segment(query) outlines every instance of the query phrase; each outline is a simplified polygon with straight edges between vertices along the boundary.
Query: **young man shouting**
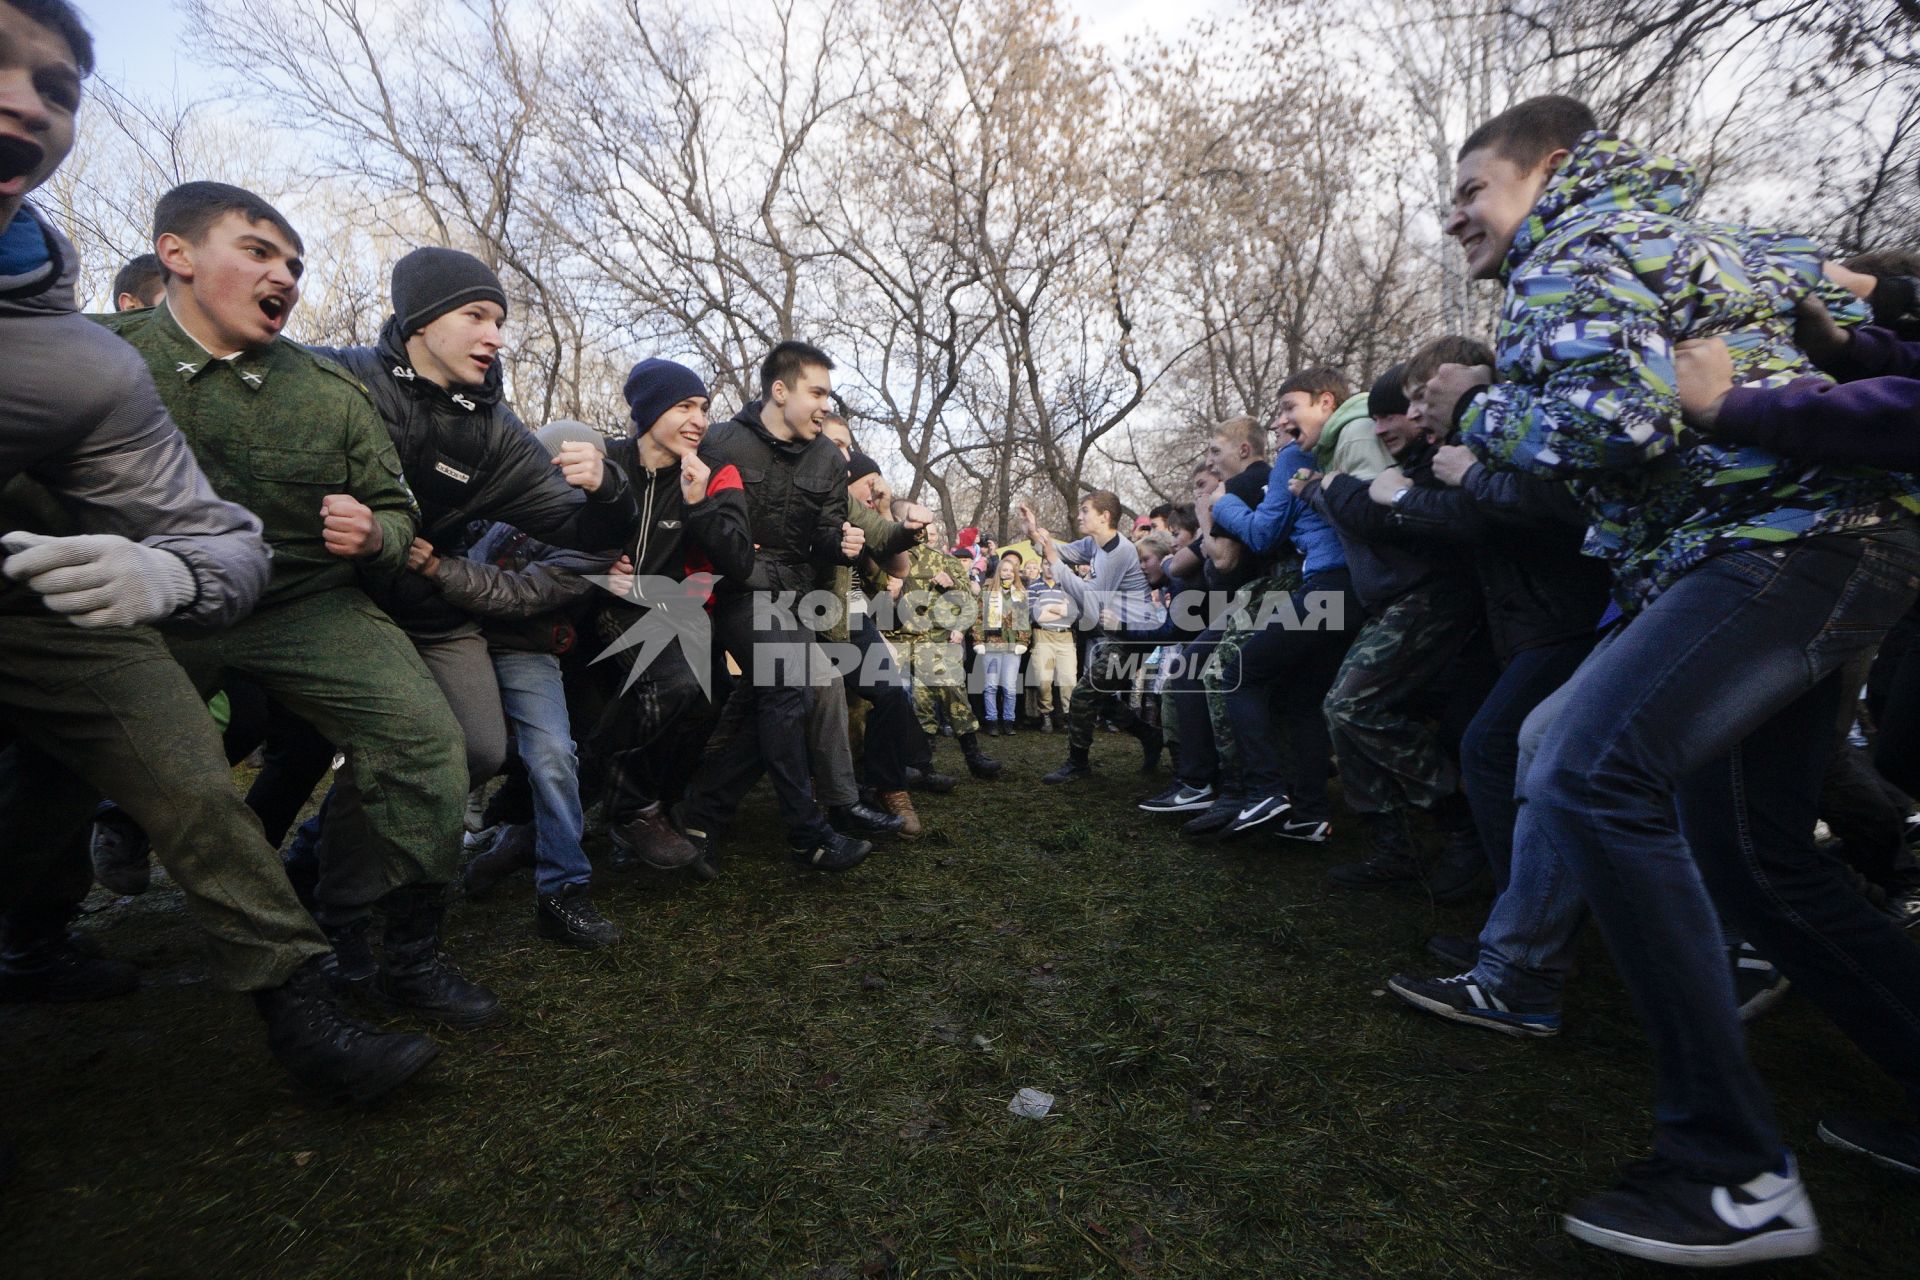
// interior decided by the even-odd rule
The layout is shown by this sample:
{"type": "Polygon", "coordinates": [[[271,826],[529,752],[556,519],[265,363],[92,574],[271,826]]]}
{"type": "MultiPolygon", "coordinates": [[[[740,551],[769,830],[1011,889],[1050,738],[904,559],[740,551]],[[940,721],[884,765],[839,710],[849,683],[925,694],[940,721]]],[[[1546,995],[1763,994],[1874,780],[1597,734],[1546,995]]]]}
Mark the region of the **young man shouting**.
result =
{"type": "MultiPolygon", "coordinates": [[[[1461,242],[1474,275],[1506,282],[1496,385],[1446,365],[1427,383],[1427,407],[1443,421],[1456,412],[1466,441],[1489,465],[1568,480],[1589,514],[1588,552],[1612,563],[1615,601],[1628,615],[1536,717],[1544,733],[1521,782],[1516,847],[1541,841],[1572,868],[1635,1002],[1656,1062],[1655,1160],[1627,1168],[1617,1188],[1579,1204],[1565,1219],[1568,1231],[1603,1248],[1685,1265],[1723,1265],[1816,1252],[1820,1231],[1757,1074],[1746,1054],[1713,905],[1920,1101],[1920,952],[1813,850],[1812,835],[1845,663],[1872,648],[1913,602],[1920,566],[1909,481],[1899,476],[1790,462],[1755,448],[1716,445],[1682,424],[1673,346],[1687,337],[1738,330],[1737,373],[1742,382],[1777,383],[1812,371],[1792,341],[1797,300],[1823,286],[1819,248],[1796,236],[1686,221],[1699,187],[1689,168],[1598,130],[1583,103],[1552,96],[1524,102],[1481,126],[1461,148],[1449,234],[1461,242]]],[[[1870,1151],[1883,1139],[1868,1125],[1847,1143],[1870,1151]]]]}

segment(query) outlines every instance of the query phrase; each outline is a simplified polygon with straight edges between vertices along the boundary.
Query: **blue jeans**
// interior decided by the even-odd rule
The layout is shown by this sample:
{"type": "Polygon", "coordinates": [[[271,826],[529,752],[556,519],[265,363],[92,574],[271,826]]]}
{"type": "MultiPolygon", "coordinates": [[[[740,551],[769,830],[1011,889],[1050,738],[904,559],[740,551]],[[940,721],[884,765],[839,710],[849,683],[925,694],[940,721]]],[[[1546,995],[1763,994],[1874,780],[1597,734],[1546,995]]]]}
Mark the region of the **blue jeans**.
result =
{"type": "Polygon", "coordinates": [[[984,651],[978,656],[985,702],[986,718],[989,722],[1012,722],[1018,719],[1019,678],[1020,656],[1012,652],[984,651]]]}
{"type": "Polygon", "coordinates": [[[584,823],[579,793],[578,766],[558,659],[551,654],[495,651],[490,655],[499,685],[502,708],[514,734],[517,752],[525,767],[533,796],[535,819],[536,890],[544,895],[557,892],[566,885],[591,883],[591,865],[581,846],[584,823]]]}
{"type": "Polygon", "coordinates": [[[1515,797],[1520,757],[1520,731],[1534,708],[1563,686],[1593,649],[1596,636],[1583,636],[1522,651],[1513,655],[1462,735],[1459,753],[1461,787],[1470,804],[1481,843],[1489,859],[1497,891],[1504,891],[1508,884],[1518,803],[1515,797]]]}
{"type": "Polygon", "coordinates": [[[1844,662],[1872,649],[1913,601],[1920,584],[1920,536],[1904,524],[1713,556],[1688,573],[1598,648],[1563,690],[1524,777],[1516,848],[1539,844],[1571,870],[1608,944],[1652,1047],[1656,1065],[1655,1151],[1684,1170],[1721,1182],[1738,1182],[1779,1167],[1783,1144],[1766,1094],[1747,1056],[1711,892],[1734,925],[1920,1101],[1920,950],[1857,893],[1836,863],[1815,851],[1812,834],[1844,662]]]}

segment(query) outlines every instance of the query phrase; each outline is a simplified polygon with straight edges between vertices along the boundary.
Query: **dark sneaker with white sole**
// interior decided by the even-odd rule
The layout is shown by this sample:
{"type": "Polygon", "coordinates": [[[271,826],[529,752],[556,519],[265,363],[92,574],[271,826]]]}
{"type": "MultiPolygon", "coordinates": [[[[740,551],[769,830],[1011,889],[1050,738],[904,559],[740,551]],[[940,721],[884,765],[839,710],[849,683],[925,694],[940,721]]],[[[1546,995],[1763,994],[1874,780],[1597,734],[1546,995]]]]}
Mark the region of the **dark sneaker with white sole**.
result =
{"type": "Polygon", "coordinates": [[[860,864],[872,851],[873,846],[865,840],[854,838],[828,828],[823,828],[804,835],[788,838],[789,857],[795,864],[809,869],[827,872],[838,872],[848,870],[860,864]]]}
{"type": "Polygon", "coordinates": [[[1784,998],[1790,987],[1789,980],[1769,961],[1759,954],[1752,944],[1743,941],[1727,948],[1739,1017],[1744,1022],[1751,1021],[1768,1011],[1784,998]]]}
{"type": "Polygon", "coordinates": [[[1281,819],[1274,832],[1278,836],[1289,839],[1315,843],[1327,842],[1334,832],[1331,823],[1327,821],[1296,817],[1289,813],[1281,819]]]}
{"type": "Polygon", "coordinates": [[[1248,802],[1246,797],[1228,792],[1220,792],[1209,807],[1182,825],[1182,834],[1188,837],[1205,840],[1214,838],[1236,819],[1239,812],[1248,802]]]}
{"type": "Polygon", "coordinates": [[[1741,1184],[1722,1184],[1688,1174],[1659,1158],[1628,1165],[1615,1188],[1582,1201],[1563,1217],[1563,1228],[1577,1239],[1625,1255],[1679,1266],[1722,1267],[1812,1255],[1821,1247],[1820,1227],[1791,1157],[1787,1157],[1782,1173],[1764,1173],[1741,1184]]]}
{"type": "Polygon", "coordinates": [[[1220,832],[1220,838],[1224,839],[1241,834],[1282,817],[1291,811],[1291,801],[1284,795],[1278,794],[1247,797],[1234,817],[1220,832]]]}
{"type": "Polygon", "coordinates": [[[1192,787],[1180,782],[1164,791],[1138,803],[1137,808],[1148,813],[1177,813],[1203,811],[1211,807],[1215,798],[1215,791],[1211,785],[1192,787]]]}
{"type": "Polygon", "coordinates": [[[1907,1175],[1920,1176],[1920,1124],[1908,1121],[1889,1121],[1850,1115],[1836,1115],[1820,1118],[1816,1132],[1821,1141],[1836,1148],[1863,1156],[1881,1166],[1907,1175]]]}
{"type": "Polygon", "coordinates": [[[1433,979],[1396,975],[1387,982],[1388,989],[1410,1005],[1443,1018],[1517,1037],[1542,1038],[1559,1034],[1562,1016],[1556,1011],[1516,1011],[1469,971],[1453,977],[1433,979]]]}

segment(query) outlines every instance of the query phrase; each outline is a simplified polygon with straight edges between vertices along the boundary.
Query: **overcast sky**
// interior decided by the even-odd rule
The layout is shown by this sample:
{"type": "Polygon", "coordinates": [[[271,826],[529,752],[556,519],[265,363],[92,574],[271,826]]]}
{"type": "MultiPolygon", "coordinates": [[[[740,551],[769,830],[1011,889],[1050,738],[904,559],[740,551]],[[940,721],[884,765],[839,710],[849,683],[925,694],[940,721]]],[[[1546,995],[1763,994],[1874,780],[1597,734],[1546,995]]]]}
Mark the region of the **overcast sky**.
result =
{"type": "MultiPolygon", "coordinates": [[[[182,55],[183,20],[175,0],[75,0],[95,38],[99,74],[113,84],[143,97],[174,98],[192,100],[208,90],[207,74],[182,55]]],[[[1079,15],[1084,28],[1099,41],[1116,43],[1153,29],[1171,31],[1208,8],[1225,8],[1226,0],[1169,5],[1163,0],[1062,0],[1062,9],[1079,15]]]]}

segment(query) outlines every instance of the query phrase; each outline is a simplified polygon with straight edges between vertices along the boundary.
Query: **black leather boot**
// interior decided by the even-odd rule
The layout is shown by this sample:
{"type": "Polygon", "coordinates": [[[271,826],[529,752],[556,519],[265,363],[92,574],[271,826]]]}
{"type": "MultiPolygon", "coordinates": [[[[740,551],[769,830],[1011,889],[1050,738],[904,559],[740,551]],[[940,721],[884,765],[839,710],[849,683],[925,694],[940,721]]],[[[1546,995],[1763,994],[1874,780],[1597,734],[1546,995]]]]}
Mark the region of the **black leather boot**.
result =
{"type": "Polygon", "coordinates": [[[457,1028],[477,1027],[491,1020],[499,1011],[499,998],[488,988],[463,978],[440,954],[440,934],[446,908],[443,885],[413,885],[391,891],[383,901],[385,924],[381,965],[372,987],[375,996],[391,1006],[457,1028]]]}
{"type": "Polygon", "coordinates": [[[856,837],[890,836],[898,833],[904,824],[901,818],[889,812],[872,808],[862,802],[851,805],[830,807],[828,811],[829,822],[834,829],[844,834],[856,837]]]}
{"type": "Polygon", "coordinates": [[[438,1047],[426,1037],[412,1033],[382,1033],[343,1015],[331,1000],[322,957],[307,962],[281,987],[254,993],[254,1001],[267,1025],[270,1051],[300,1084],[330,1099],[344,1098],[363,1102],[381,1096],[414,1075],[438,1055],[438,1047]]]}
{"type": "Polygon", "coordinates": [[[334,950],[333,956],[323,958],[323,968],[335,991],[341,994],[365,994],[378,971],[378,964],[373,952],[370,935],[372,922],[370,916],[339,924],[322,924],[322,928],[334,950]]]}
{"type": "Polygon", "coordinates": [[[996,778],[1003,770],[1000,762],[986,755],[980,747],[977,734],[970,732],[959,736],[959,739],[967,767],[976,779],[989,780],[996,778]]]}

